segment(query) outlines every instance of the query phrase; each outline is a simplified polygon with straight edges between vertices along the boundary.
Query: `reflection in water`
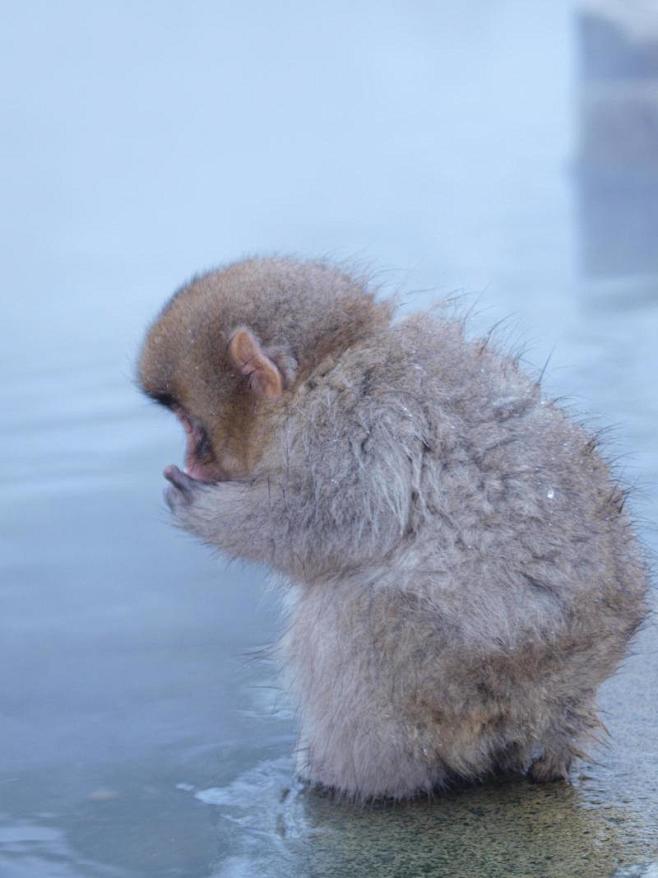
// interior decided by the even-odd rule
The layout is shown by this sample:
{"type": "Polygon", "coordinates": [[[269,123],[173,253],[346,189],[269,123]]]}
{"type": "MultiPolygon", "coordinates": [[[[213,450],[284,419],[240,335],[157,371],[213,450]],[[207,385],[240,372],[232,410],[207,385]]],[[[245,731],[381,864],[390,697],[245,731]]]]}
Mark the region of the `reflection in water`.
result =
{"type": "Polygon", "coordinates": [[[658,5],[642,0],[628,0],[627,4],[612,0],[583,0],[577,22],[580,75],[579,88],[579,156],[576,173],[582,242],[582,261],[585,272],[595,277],[658,273],[658,5]]]}

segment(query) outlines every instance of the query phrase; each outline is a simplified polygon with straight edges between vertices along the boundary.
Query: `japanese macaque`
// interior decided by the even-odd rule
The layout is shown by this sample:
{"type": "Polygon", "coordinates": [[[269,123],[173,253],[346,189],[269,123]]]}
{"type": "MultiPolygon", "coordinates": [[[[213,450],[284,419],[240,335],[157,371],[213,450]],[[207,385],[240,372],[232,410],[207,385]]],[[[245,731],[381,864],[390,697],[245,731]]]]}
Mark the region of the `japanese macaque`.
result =
{"type": "Polygon", "coordinates": [[[646,613],[647,570],[624,505],[624,495],[598,453],[595,440],[576,424],[509,358],[480,340],[465,340],[462,323],[423,314],[395,320],[393,304],[374,295],[365,283],[326,263],[275,258],[246,260],[197,278],[174,295],[147,333],[138,370],[144,392],[176,413],[187,434],[186,470],[168,466],[166,500],[178,524],[229,555],[268,564],[288,580],[290,617],[280,649],[300,714],[299,774],[310,783],[358,799],[410,797],[499,771],[527,773],[537,782],[568,778],[570,762],[598,731],[596,688],[617,668],[646,613]]]}

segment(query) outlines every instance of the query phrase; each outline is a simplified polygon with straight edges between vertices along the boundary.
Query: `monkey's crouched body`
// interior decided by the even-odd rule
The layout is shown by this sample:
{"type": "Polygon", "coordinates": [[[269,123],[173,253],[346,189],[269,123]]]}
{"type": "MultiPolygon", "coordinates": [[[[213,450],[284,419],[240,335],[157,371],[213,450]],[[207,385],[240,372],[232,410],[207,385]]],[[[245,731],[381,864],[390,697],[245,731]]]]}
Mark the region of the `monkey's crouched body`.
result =
{"type": "Polygon", "coordinates": [[[391,305],[376,301],[359,282],[326,264],[257,258],[196,279],[171,300],[148,333],[139,367],[144,391],[175,410],[188,430],[188,476],[171,467],[167,500],[180,524],[230,555],[265,562],[287,576],[289,619],[280,649],[300,713],[299,772],[307,780],[358,798],[412,796],[459,779],[479,779],[496,770],[528,772],[538,781],[566,777],[571,759],[598,729],[595,701],[598,685],[616,670],[646,612],[647,573],[619,489],[589,436],[520,371],[516,361],[491,349],[484,340],[465,341],[462,324],[423,315],[393,322],[391,305]]]}

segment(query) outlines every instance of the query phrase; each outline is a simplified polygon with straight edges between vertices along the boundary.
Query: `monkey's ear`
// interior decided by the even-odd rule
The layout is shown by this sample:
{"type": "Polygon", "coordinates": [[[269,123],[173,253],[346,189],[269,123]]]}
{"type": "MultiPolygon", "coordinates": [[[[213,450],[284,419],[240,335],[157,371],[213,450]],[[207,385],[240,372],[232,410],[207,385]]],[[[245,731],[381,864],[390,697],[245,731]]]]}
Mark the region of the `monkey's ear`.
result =
{"type": "Polygon", "coordinates": [[[259,396],[271,399],[276,399],[280,397],[283,391],[283,377],[280,370],[274,362],[265,352],[257,339],[248,329],[242,327],[235,330],[231,335],[228,346],[228,354],[232,363],[242,375],[247,376],[252,390],[259,396]]]}

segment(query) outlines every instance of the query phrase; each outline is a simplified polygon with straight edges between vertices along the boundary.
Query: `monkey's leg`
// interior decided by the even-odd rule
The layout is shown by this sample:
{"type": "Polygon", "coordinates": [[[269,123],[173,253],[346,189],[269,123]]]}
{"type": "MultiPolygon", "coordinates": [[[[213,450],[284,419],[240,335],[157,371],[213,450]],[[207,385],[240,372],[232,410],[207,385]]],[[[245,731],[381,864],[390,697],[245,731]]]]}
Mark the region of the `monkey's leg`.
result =
{"type": "Polygon", "coordinates": [[[357,727],[348,722],[341,727],[333,722],[323,727],[315,722],[302,730],[297,756],[297,768],[299,776],[309,783],[358,800],[385,798],[403,799],[429,793],[444,784],[447,774],[445,767],[436,760],[431,760],[418,753],[414,753],[408,737],[408,730],[389,722],[357,727]]]}
{"type": "Polygon", "coordinates": [[[533,782],[569,781],[569,770],[574,757],[585,757],[586,755],[579,746],[579,742],[586,738],[593,739],[595,730],[604,728],[598,719],[592,698],[590,697],[577,705],[572,702],[560,709],[553,724],[548,729],[541,742],[543,746],[543,754],[531,764],[528,775],[533,782]]]}
{"type": "Polygon", "coordinates": [[[558,781],[569,781],[569,771],[572,760],[572,754],[567,744],[561,750],[553,743],[545,748],[543,755],[532,763],[529,770],[528,776],[531,781],[538,783],[558,781]]]}

